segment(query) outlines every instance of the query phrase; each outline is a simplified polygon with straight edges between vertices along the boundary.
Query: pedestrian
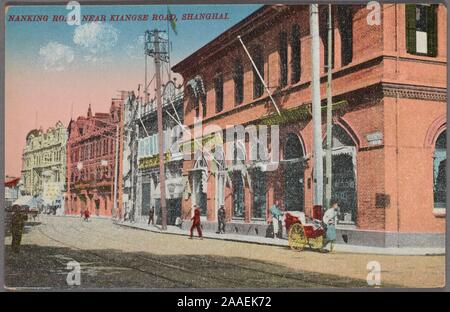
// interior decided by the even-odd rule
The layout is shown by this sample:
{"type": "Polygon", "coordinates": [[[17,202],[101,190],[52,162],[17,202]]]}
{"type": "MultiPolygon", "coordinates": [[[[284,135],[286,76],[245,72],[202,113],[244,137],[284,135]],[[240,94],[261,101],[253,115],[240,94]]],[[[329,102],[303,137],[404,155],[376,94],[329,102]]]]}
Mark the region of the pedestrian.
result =
{"type": "Polygon", "coordinates": [[[21,211],[21,207],[15,204],[12,208],[11,226],[12,242],[11,246],[14,253],[19,253],[20,246],[23,232],[26,218],[26,215],[21,211]]]}
{"type": "Polygon", "coordinates": [[[149,211],[149,216],[148,225],[152,224],[153,226],[154,224],[154,213],[155,211],[154,206],[151,206],[151,207],[149,211]]]}
{"type": "MultiPolygon", "coordinates": [[[[325,241],[323,246],[325,247],[328,243],[333,243],[336,239],[336,227],[337,219],[339,211],[339,206],[337,201],[335,200],[331,200],[330,203],[330,208],[326,210],[322,219],[323,222],[326,228],[326,241],[325,241]]],[[[333,248],[331,244],[331,249],[333,248]]]]}
{"type": "Polygon", "coordinates": [[[88,209],[87,208],[84,212],[84,221],[89,221],[90,213],[88,209]]]}
{"type": "Polygon", "coordinates": [[[226,213],[224,207],[224,205],[221,205],[218,211],[218,230],[217,234],[224,234],[225,232],[225,227],[226,213]]]}
{"type": "Polygon", "coordinates": [[[279,202],[277,199],[270,209],[270,212],[272,216],[273,234],[274,234],[273,237],[276,238],[281,238],[282,235],[279,233],[281,228],[280,223],[281,223],[281,219],[283,215],[279,208],[279,202]]]}
{"type": "Polygon", "coordinates": [[[198,207],[196,206],[194,206],[194,216],[190,219],[193,221],[192,225],[190,229],[190,239],[192,239],[193,238],[193,234],[194,228],[196,229],[200,239],[202,239],[202,234],[200,216],[200,211],[198,207]]]}

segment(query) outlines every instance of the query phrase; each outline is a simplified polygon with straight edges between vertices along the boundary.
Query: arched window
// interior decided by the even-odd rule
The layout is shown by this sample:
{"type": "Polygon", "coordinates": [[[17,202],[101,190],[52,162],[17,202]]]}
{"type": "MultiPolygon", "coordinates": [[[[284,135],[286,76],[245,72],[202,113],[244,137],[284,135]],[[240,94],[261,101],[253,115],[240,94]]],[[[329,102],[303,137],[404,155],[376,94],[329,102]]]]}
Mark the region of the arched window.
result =
{"type": "MultiPolygon", "coordinates": [[[[331,199],[337,200],[340,208],[339,215],[339,223],[352,224],[356,223],[357,211],[356,166],[356,148],[355,143],[352,138],[343,128],[338,125],[333,125],[332,132],[332,171],[331,186],[331,199]]],[[[326,175],[326,161],[324,161],[324,175],[326,175]]],[[[324,177],[324,191],[326,186],[326,180],[324,177]]],[[[325,141],[324,142],[324,152],[325,150],[325,141]]],[[[327,195],[325,191],[323,196],[327,195]]]]}
{"type": "Polygon", "coordinates": [[[234,169],[232,173],[233,205],[233,217],[242,218],[245,216],[245,206],[244,177],[244,172],[239,167],[245,163],[245,147],[239,142],[235,142],[233,145],[233,162],[234,169]]]}
{"type": "Polygon", "coordinates": [[[220,207],[220,206],[225,204],[225,194],[226,174],[227,176],[225,161],[224,153],[222,147],[216,147],[214,153],[214,158],[212,161],[212,166],[215,166],[217,168],[215,178],[216,176],[216,191],[215,189],[216,197],[215,195],[216,203],[216,212],[220,207]]]}
{"type": "Polygon", "coordinates": [[[197,151],[195,157],[195,161],[194,166],[190,173],[193,187],[192,200],[193,205],[197,205],[200,210],[201,214],[202,215],[206,216],[207,212],[207,180],[208,176],[206,159],[205,160],[201,151],[197,151]]]}
{"type": "Polygon", "coordinates": [[[434,208],[446,208],[446,130],[441,133],[437,139],[435,144],[435,148],[433,158],[433,182],[434,204],[434,208]]]}
{"type": "Polygon", "coordinates": [[[304,152],[303,147],[298,136],[292,133],[290,133],[287,138],[284,150],[284,184],[285,210],[290,211],[304,211],[304,166],[303,162],[304,152]]]}

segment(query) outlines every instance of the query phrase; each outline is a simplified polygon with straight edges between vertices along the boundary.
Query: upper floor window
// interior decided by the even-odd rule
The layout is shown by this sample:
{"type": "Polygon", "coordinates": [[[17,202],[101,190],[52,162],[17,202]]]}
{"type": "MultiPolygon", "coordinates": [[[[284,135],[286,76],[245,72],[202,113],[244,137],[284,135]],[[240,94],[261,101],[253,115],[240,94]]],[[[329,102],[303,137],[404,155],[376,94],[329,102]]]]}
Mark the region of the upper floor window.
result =
{"type": "Polygon", "coordinates": [[[260,78],[254,67],[253,69],[253,98],[255,99],[260,97],[263,95],[264,89],[263,81],[260,79],[264,79],[264,61],[262,48],[260,46],[256,46],[253,50],[253,60],[257,69],[258,69],[259,73],[262,77],[260,78]]]}
{"type": "Polygon", "coordinates": [[[406,44],[407,52],[413,54],[425,55],[433,57],[437,55],[437,5],[425,5],[406,4],[406,44]]]}
{"type": "Polygon", "coordinates": [[[206,117],[207,113],[207,97],[206,93],[204,94],[199,95],[201,103],[202,103],[202,116],[205,117],[206,117]]]}
{"type": "Polygon", "coordinates": [[[338,6],[338,15],[339,27],[341,38],[341,62],[342,66],[347,65],[352,62],[353,54],[353,17],[352,8],[347,5],[338,6]]]}
{"type": "Polygon", "coordinates": [[[297,83],[300,79],[301,68],[300,67],[301,52],[300,33],[300,29],[298,24],[294,24],[292,28],[291,41],[291,83],[297,83]]]}
{"type": "Polygon", "coordinates": [[[243,98],[244,86],[243,87],[244,79],[244,71],[242,62],[239,59],[235,61],[234,66],[233,78],[234,82],[235,98],[235,105],[239,105],[243,102],[243,98]]]}
{"type": "Polygon", "coordinates": [[[194,96],[194,105],[195,113],[195,117],[198,118],[200,117],[200,100],[199,96],[194,96]]]}
{"type": "Polygon", "coordinates": [[[221,112],[223,109],[223,74],[218,74],[214,79],[215,100],[216,113],[221,112]]]}
{"type": "Polygon", "coordinates": [[[279,45],[278,49],[279,57],[279,87],[283,87],[287,85],[288,73],[288,48],[287,33],[282,31],[279,35],[279,45]]]}

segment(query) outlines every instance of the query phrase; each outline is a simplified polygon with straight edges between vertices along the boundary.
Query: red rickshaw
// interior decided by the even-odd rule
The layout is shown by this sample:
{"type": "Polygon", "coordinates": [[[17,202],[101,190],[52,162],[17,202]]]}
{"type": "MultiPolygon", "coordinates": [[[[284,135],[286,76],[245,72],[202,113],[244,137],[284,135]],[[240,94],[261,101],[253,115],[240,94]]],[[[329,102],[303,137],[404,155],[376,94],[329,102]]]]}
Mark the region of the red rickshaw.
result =
{"type": "Polygon", "coordinates": [[[318,249],[323,250],[329,242],[330,246],[329,252],[333,251],[334,245],[334,241],[327,242],[326,237],[326,231],[321,220],[311,218],[307,216],[302,212],[290,211],[285,214],[285,221],[286,233],[288,233],[288,241],[291,249],[302,251],[307,246],[312,249],[318,249]]]}

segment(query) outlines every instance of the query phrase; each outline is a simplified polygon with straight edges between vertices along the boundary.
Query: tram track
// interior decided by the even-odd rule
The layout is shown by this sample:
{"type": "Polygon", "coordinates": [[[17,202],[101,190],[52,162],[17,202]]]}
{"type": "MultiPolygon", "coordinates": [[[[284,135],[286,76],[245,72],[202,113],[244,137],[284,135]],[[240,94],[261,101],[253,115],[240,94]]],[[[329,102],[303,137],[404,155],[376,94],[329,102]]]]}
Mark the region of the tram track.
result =
{"type": "MultiPolygon", "coordinates": [[[[56,242],[65,247],[67,247],[83,252],[85,252],[99,259],[104,261],[109,264],[114,264],[126,269],[130,269],[156,278],[165,280],[175,285],[172,287],[180,287],[180,286],[189,288],[193,287],[193,285],[184,281],[177,280],[167,277],[167,276],[143,269],[139,267],[124,264],[120,259],[106,257],[101,255],[100,254],[88,249],[78,247],[73,244],[67,243],[59,239],[53,237],[47,233],[45,233],[39,226],[38,230],[40,234],[44,236],[51,241],[56,242]]],[[[62,233],[55,229],[55,225],[46,223],[46,226],[51,226],[55,232],[62,233]]]]}
{"type": "MultiPolygon", "coordinates": [[[[134,253],[132,258],[137,258],[147,263],[151,263],[154,270],[175,270],[190,275],[186,278],[181,280],[176,280],[180,283],[188,284],[184,287],[195,287],[196,285],[192,283],[186,283],[183,281],[192,280],[198,280],[199,286],[203,287],[208,284],[216,285],[215,287],[219,287],[222,285],[217,285],[218,281],[221,281],[223,285],[221,286],[230,287],[230,284],[235,284],[231,287],[239,287],[235,280],[229,278],[216,276],[212,277],[210,275],[202,274],[201,272],[190,270],[182,266],[178,262],[176,265],[149,258],[139,254],[134,253]]],[[[98,233],[104,237],[104,239],[111,241],[111,239],[105,237],[111,233],[102,232],[96,228],[89,228],[82,222],[80,222],[82,228],[87,229],[93,232],[98,233]]],[[[82,230],[74,224],[70,224],[69,228],[85,236],[89,236],[88,232],[82,230]]],[[[116,237],[114,240],[116,241],[121,240],[124,244],[128,243],[121,239],[116,237]]],[[[55,229],[54,225],[52,225],[53,229],[58,232],[67,236],[67,233],[61,233],[55,229]]],[[[167,272],[168,274],[173,273],[171,272],[167,272]]]]}
{"type": "MultiPolygon", "coordinates": [[[[135,252],[123,251],[123,256],[129,260],[106,257],[96,252],[82,247],[82,245],[72,243],[78,241],[82,242],[95,239],[95,244],[99,245],[99,249],[118,243],[120,245],[129,244],[129,241],[120,236],[122,232],[114,232],[112,236],[110,231],[105,231],[95,226],[91,227],[80,220],[80,223],[72,222],[66,225],[67,231],[61,232],[51,221],[44,224],[59,237],[68,237],[71,243],[65,242],[39,229],[43,235],[60,244],[77,250],[86,252],[110,263],[120,263],[121,267],[143,273],[153,277],[163,279],[175,286],[167,287],[207,288],[248,288],[273,286],[268,281],[274,281],[280,288],[307,287],[337,287],[344,286],[348,282],[331,275],[330,279],[318,278],[320,274],[312,272],[297,272],[287,273],[270,271],[258,267],[258,265],[274,265],[274,271],[280,270],[275,264],[252,261],[253,266],[251,267],[234,262],[221,261],[210,256],[193,255],[189,254],[183,256],[181,260],[176,257],[169,258],[170,262],[155,259],[135,252]],[[193,263],[186,263],[186,258],[193,259],[193,263]],[[186,264],[196,267],[194,269],[187,267],[186,264]],[[109,242],[102,244],[101,240],[109,242]]],[[[357,280],[352,279],[347,281],[353,283],[357,280]]]]}
{"type": "MultiPolygon", "coordinates": [[[[283,279],[290,280],[294,280],[303,284],[311,285],[311,287],[329,287],[334,285],[328,284],[318,283],[311,279],[305,278],[307,277],[302,278],[291,276],[285,274],[272,272],[265,270],[258,269],[251,267],[240,265],[233,263],[225,262],[212,259],[206,259],[201,256],[197,255],[190,255],[191,258],[195,259],[200,262],[204,262],[208,264],[208,262],[213,263],[218,267],[222,268],[227,267],[233,270],[237,269],[244,270],[253,272],[261,275],[265,277],[270,276],[283,279]]],[[[214,280],[215,279],[223,280],[228,282],[232,282],[237,285],[234,287],[239,287],[241,286],[239,282],[232,278],[226,278],[219,276],[215,276],[214,280]]],[[[183,267],[176,266],[175,269],[182,270],[194,274],[199,275],[199,272],[195,272],[183,267]]],[[[149,261],[155,261],[152,259],[146,259],[149,261]]],[[[95,231],[101,233],[97,228],[95,231]]],[[[83,223],[81,227],[86,227],[83,223]]],[[[171,264],[164,263],[164,265],[169,265],[171,264]]]]}

